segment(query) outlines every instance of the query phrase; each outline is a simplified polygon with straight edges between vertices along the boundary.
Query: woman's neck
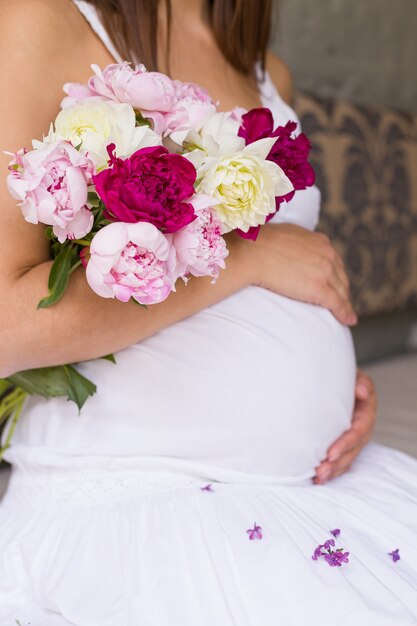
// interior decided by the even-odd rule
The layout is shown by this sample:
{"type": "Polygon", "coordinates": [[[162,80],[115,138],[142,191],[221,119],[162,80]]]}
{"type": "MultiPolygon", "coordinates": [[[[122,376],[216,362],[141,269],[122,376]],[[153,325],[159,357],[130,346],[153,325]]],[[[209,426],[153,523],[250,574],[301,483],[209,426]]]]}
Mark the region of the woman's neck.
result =
{"type": "MultiPolygon", "coordinates": [[[[205,4],[206,4],[205,0],[171,0],[171,7],[173,19],[185,19],[189,20],[202,21],[204,12],[205,4]]],[[[162,1],[161,6],[163,7],[164,3],[162,1]]]]}
{"type": "MultiPolygon", "coordinates": [[[[180,37],[203,36],[205,29],[207,32],[207,26],[205,18],[206,0],[171,0],[171,34],[175,33],[180,37]]],[[[166,6],[164,1],[160,1],[159,8],[159,13],[160,33],[166,33],[168,28],[166,6]]]]}

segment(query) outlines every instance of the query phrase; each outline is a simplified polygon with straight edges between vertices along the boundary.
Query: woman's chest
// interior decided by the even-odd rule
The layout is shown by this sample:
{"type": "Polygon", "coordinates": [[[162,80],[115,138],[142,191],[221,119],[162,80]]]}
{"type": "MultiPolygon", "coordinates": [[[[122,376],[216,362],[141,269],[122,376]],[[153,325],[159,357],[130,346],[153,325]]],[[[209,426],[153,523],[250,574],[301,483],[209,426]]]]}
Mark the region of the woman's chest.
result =
{"type": "MultiPolygon", "coordinates": [[[[189,49],[178,46],[173,41],[171,49],[169,73],[173,78],[187,82],[194,82],[207,89],[213,99],[220,102],[219,110],[230,110],[238,106],[247,109],[259,107],[262,103],[257,83],[253,77],[246,76],[235,69],[224,57],[215,45],[203,44],[199,46],[190,45],[189,49]]],[[[169,68],[162,68],[163,72],[169,68]]]]}

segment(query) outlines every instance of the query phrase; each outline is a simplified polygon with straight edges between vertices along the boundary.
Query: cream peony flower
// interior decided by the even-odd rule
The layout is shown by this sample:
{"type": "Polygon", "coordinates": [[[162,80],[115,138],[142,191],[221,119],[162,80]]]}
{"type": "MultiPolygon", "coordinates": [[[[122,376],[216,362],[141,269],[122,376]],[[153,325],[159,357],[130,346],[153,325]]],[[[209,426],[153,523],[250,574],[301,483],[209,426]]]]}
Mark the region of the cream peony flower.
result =
{"type": "Polygon", "coordinates": [[[287,194],[293,190],[293,185],[279,166],[266,158],[277,138],[265,138],[257,141],[230,155],[218,157],[208,157],[198,171],[199,183],[197,191],[214,197],[220,203],[216,205],[216,210],[222,222],[222,232],[226,233],[236,229],[246,232],[252,227],[265,224],[267,216],[275,211],[275,197],[287,194]]]}
{"type": "MultiPolygon", "coordinates": [[[[55,131],[52,135],[54,140],[65,139],[69,141],[75,146],[81,145],[80,150],[90,156],[98,168],[106,165],[108,160],[107,146],[111,143],[115,143],[117,156],[122,157],[128,157],[139,148],[160,145],[160,137],[146,126],[135,127],[135,113],[131,105],[100,101],[88,101],[60,111],[55,122],[55,131]]],[[[51,132],[46,140],[51,140],[51,132]]]]}
{"type": "Polygon", "coordinates": [[[194,130],[189,131],[183,140],[185,149],[184,155],[197,167],[201,165],[207,156],[218,156],[224,154],[231,154],[244,148],[245,144],[245,140],[238,136],[240,123],[228,112],[214,112],[208,116],[201,127],[198,131],[194,130]]]}

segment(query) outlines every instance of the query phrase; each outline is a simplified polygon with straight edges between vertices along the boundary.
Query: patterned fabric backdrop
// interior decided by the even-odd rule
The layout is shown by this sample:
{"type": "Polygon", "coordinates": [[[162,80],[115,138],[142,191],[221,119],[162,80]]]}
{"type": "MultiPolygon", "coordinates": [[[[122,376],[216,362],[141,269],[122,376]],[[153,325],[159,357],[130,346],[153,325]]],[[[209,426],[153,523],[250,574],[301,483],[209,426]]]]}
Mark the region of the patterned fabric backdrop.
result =
{"type": "Polygon", "coordinates": [[[322,192],[323,205],[319,229],[328,234],[345,259],[351,279],[353,300],[359,315],[367,315],[417,307],[417,118],[387,110],[380,111],[331,100],[324,101],[308,95],[298,93],[295,106],[304,130],[313,142],[312,162],[317,174],[317,182],[322,192]]]}

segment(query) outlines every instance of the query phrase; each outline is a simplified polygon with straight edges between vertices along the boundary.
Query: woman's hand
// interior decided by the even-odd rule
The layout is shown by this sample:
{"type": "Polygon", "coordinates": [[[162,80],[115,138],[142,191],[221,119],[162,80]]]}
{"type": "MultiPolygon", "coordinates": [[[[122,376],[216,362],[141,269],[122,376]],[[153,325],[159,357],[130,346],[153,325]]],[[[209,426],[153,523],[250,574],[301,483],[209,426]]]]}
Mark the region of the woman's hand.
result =
{"type": "Polygon", "coordinates": [[[258,239],[254,246],[255,284],[290,298],[321,306],[330,310],[341,323],[348,325],[357,324],[357,317],[353,310],[350,300],[348,279],[343,262],[326,235],[310,231],[292,224],[280,224],[278,225],[268,225],[262,228],[258,239]]]}
{"type": "Polygon", "coordinates": [[[355,393],[356,399],[351,428],[347,431],[329,448],[326,459],[319,465],[314,482],[317,484],[323,484],[329,480],[342,474],[348,470],[365,445],[368,443],[371,438],[376,419],[377,399],[375,387],[371,378],[361,370],[358,369],[355,393]]]}

